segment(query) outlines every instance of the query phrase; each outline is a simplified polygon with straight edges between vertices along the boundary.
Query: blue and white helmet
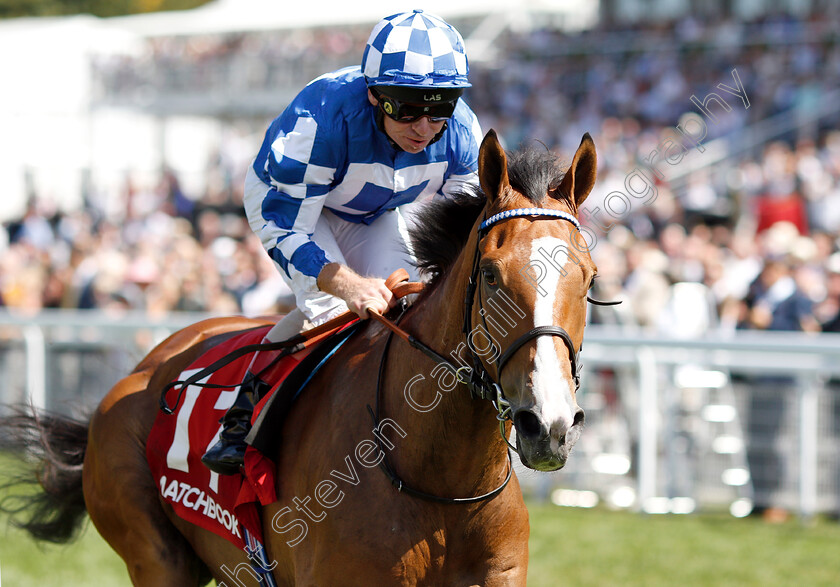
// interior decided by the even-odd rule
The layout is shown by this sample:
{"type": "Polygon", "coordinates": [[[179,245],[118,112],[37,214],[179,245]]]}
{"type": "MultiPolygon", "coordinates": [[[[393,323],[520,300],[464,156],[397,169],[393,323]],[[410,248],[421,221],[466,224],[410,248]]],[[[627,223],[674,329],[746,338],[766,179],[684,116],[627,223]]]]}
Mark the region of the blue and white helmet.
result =
{"type": "Polygon", "coordinates": [[[462,36],[457,30],[438,16],[416,9],[412,12],[400,13],[384,18],[373,29],[367,43],[362,59],[361,68],[369,86],[397,86],[410,87],[417,86],[464,89],[472,86],[468,80],[469,69],[462,36]]]}

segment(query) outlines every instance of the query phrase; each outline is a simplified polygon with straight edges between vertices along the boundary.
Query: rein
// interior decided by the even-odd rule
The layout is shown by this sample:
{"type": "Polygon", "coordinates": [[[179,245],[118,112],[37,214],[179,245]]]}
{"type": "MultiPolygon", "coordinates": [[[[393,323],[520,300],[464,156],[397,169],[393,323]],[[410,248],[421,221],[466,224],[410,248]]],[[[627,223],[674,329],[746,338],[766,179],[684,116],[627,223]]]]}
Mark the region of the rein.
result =
{"type": "MultiPolygon", "coordinates": [[[[500,493],[507,485],[512,477],[513,469],[513,464],[510,450],[507,451],[508,462],[506,478],[498,487],[485,494],[471,497],[461,498],[444,497],[421,491],[405,484],[399,476],[388,458],[381,439],[379,435],[374,435],[378,446],[383,455],[380,467],[398,492],[402,492],[414,497],[437,503],[448,504],[466,504],[475,503],[491,499],[500,493]]],[[[376,406],[374,411],[369,404],[367,407],[376,429],[380,424],[380,407],[382,395],[382,383],[388,350],[395,333],[413,346],[425,352],[430,352],[430,356],[442,364],[449,364],[445,359],[415,339],[397,326],[397,324],[382,316],[371,312],[371,316],[391,330],[385,344],[378,372],[376,388],[376,406]]]]}
{"type": "MultiPolygon", "coordinates": [[[[259,373],[253,375],[258,378],[270,369],[281,359],[311,346],[321,341],[338,329],[358,319],[355,313],[348,311],[323,324],[300,333],[284,341],[252,344],[236,349],[185,380],[178,380],[170,382],[162,389],[159,401],[160,410],[169,415],[174,414],[187,387],[194,385],[205,388],[214,388],[227,389],[238,387],[243,384],[210,384],[202,380],[227,365],[247,354],[265,351],[279,351],[278,356],[259,373]],[[167,392],[176,386],[180,386],[174,406],[170,406],[166,399],[167,392]]],[[[408,273],[404,270],[399,270],[390,276],[385,283],[398,299],[422,291],[423,283],[407,283],[408,273]]]]}

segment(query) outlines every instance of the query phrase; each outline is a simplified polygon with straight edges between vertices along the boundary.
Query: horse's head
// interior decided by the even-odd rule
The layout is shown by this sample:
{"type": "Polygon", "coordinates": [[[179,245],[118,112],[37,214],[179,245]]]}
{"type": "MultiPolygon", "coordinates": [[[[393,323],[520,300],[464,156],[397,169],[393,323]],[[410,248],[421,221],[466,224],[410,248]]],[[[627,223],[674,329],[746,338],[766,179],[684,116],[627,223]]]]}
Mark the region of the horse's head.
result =
{"type": "Polygon", "coordinates": [[[472,324],[484,329],[498,346],[497,380],[510,404],[520,458],[527,467],[543,471],[555,470],[564,466],[571,448],[579,437],[585,416],[576,401],[577,381],[576,364],[584,333],[587,298],[596,270],[574,216],[594,185],[596,173],[596,156],[593,141],[586,133],[565,175],[553,156],[546,151],[529,150],[511,155],[511,164],[492,130],[482,143],[479,156],[479,176],[482,189],[488,201],[488,216],[503,212],[509,213],[481,232],[479,246],[477,303],[472,312],[472,324]]]}

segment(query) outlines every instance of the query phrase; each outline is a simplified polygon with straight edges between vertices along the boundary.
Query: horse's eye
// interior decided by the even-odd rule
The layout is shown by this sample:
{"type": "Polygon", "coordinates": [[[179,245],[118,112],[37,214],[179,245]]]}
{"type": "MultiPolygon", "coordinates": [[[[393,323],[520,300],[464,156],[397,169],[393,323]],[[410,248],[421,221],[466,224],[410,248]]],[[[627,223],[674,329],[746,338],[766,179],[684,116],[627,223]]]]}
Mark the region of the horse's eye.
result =
{"type": "Polygon", "coordinates": [[[487,286],[494,288],[498,286],[497,278],[495,274],[492,270],[488,269],[482,269],[482,276],[487,286]]]}

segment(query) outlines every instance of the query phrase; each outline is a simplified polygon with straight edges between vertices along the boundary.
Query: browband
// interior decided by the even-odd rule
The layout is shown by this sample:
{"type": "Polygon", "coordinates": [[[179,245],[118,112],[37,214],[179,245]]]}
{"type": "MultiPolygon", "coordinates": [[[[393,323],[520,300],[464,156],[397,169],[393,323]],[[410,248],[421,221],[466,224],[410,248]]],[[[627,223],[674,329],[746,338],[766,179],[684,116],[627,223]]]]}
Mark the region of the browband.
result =
{"type": "Polygon", "coordinates": [[[581,227],[579,221],[571,214],[563,211],[543,208],[518,208],[520,209],[507,210],[496,214],[483,221],[479,227],[480,232],[485,230],[494,224],[502,220],[515,217],[532,216],[552,217],[561,218],[570,222],[580,231],[581,227]]]}

